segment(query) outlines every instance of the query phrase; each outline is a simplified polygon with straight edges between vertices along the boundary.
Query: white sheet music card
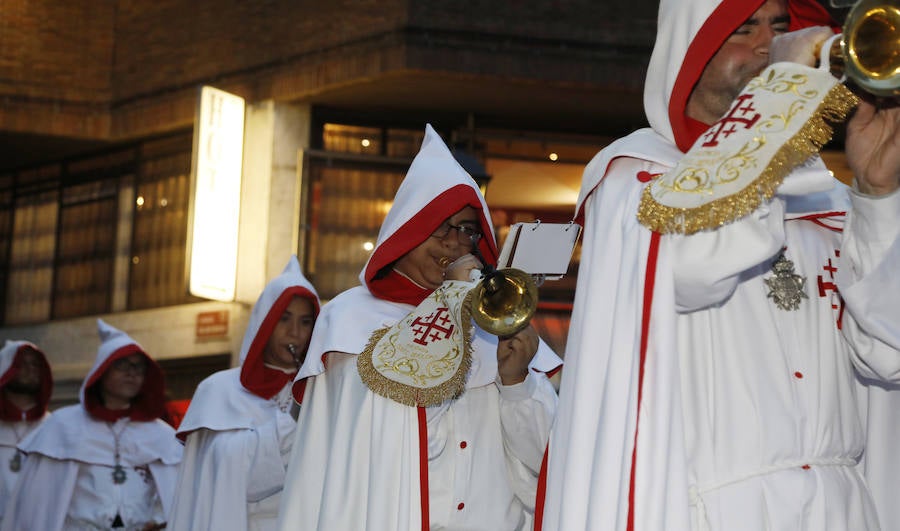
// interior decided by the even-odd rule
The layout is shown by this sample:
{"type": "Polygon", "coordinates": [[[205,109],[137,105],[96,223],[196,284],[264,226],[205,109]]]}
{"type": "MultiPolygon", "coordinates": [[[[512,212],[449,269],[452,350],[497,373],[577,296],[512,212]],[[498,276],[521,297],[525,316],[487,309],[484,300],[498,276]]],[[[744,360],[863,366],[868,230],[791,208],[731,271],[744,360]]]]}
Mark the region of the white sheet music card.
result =
{"type": "Polygon", "coordinates": [[[511,226],[498,260],[498,269],[507,268],[515,268],[534,275],[543,275],[545,280],[556,280],[565,275],[578,237],[582,227],[574,222],[566,223],[543,223],[539,221],[528,223],[517,223],[511,226]]]}

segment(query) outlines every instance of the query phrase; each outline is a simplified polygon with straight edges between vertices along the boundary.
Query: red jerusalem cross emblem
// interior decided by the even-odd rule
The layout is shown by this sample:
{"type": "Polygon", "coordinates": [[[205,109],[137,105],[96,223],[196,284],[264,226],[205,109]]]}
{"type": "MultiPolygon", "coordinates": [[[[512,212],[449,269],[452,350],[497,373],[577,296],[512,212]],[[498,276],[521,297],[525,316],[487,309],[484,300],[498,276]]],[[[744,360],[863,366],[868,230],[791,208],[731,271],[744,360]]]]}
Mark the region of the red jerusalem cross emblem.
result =
{"type": "Polygon", "coordinates": [[[454,326],[448,316],[448,307],[440,307],[430,314],[423,317],[418,317],[411,323],[414,336],[413,342],[422,345],[426,345],[431,342],[449,338],[454,330],[454,326]]]}
{"type": "Polygon", "coordinates": [[[713,147],[718,145],[720,139],[725,138],[738,131],[739,127],[743,129],[749,129],[758,121],[761,116],[756,110],[753,104],[753,94],[742,94],[735,101],[729,112],[705,133],[703,147],[713,147]]]}
{"type": "MultiPolygon", "coordinates": [[[[817,284],[819,297],[823,298],[830,297],[831,303],[831,308],[837,312],[836,324],[838,329],[842,329],[842,319],[844,311],[844,303],[834,279],[838,268],[833,263],[831,258],[828,258],[826,263],[821,269],[827,274],[827,278],[821,274],[817,276],[817,284]]],[[[834,250],[834,257],[839,258],[840,254],[840,250],[834,250]]]]}

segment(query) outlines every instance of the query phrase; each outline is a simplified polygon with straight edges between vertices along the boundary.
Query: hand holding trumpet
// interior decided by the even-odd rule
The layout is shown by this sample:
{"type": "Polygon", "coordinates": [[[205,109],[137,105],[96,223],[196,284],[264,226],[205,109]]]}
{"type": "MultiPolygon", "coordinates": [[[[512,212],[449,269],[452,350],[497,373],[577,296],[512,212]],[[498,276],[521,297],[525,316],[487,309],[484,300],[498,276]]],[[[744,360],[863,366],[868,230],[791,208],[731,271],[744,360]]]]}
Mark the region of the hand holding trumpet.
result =
{"type": "Polygon", "coordinates": [[[472,254],[466,254],[454,260],[445,256],[440,259],[439,263],[444,269],[443,273],[445,280],[476,281],[481,275],[481,270],[484,266],[482,262],[472,254]]]}
{"type": "MultiPolygon", "coordinates": [[[[506,310],[512,310],[517,326],[509,335],[499,335],[497,350],[498,374],[503,385],[514,385],[524,381],[528,372],[528,367],[538,349],[539,341],[537,331],[527,322],[531,318],[523,319],[519,314],[523,309],[516,304],[504,304],[506,310]]],[[[445,257],[439,260],[439,264],[444,268],[444,279],[451,280],[476,281],[482,276],[483,262],[473,254],[466,254],[455,260],[445,257]]],[[[498,316],[491,314],[490,324],[505,328],[502,323],[498,324],[498,316]]],[[[497,335],[492,327],[485,328],[479,321],[480,326],[486,330],[497,335]]],[[[521,279],[513,280],[504,276],[510,283],[521,279]]],[[[473,309],[473,316],[479,317],[475,309],[473,309]]],[[[509,269],[502,275],[510,275],[509,269]]],[[[494,270],[487,275],[496,274],[494,270]]]]}
{"type": "Polygon", "coordinates": [[[865,0],[856,4],[848,15],[840,36],[834,36],[829,28],[814,27],[775,36],[769,51],[769,62],[788,61],[812,66],[817,58],[830,62],[832,73],[843,74],[853,81],[854,91],[862,100],[847,123],[846,156],[860,192],[874,196],[886,195],[900,188],[900,93],[900,60],[897,53],[900,39],[900,4],[897,0],[865,0]]]}
{"type": "Polygon", "coordinates": [[[497,350],[498,374],[503,385],[514,385],[524,381],[528,373],[528,367],[537,351],[539,343],[538,335],[535,329],[530,325],[511,336],[499,338],[497,350]]]}

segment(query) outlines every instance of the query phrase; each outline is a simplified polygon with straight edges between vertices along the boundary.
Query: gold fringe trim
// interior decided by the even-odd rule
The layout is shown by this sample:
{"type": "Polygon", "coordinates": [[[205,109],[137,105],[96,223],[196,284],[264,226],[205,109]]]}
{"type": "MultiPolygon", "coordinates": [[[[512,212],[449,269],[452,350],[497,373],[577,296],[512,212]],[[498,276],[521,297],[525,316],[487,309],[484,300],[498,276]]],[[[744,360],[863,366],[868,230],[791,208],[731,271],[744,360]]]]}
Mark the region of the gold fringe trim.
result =
{"type": "Polygon", "coordinates": [[[858,103],[858,98],[841,83],[831,88],[822,102],[810,118],[795,135],[782,146],[759,176],[739,192],[712,201],[699,207],[687,208],[670,207],[659,203],[652,197],[650,185],[644,188],[637,216],[640,223],[651,230],[665,234],[673,233],[690,234],[723,226],[749,214],[756,210],[760,204],[771,199],[786,176],[797,166],[819,151],[833,137],[833,129],[830,124],[842,121],[858,103]]]}
{"type": "Polygon", "coordinates": [[[420,388],[391,380],[376,370],[373,364],[373,353],[376,345],[392,327],[384,327],[373,332],[364,350],[357,358],[357,367],[361,380],[370,390],[379,395],[404,405],[415,407],[429,407],[438,405],[449,399],[455,399],[463,394],[472,362],[472,335],[471,314],[468,303],[464,303],[461,312],[461,323],[463,338],[463,357],[457,370],[451,378],[439,385],[427,388],[420,388]]]}

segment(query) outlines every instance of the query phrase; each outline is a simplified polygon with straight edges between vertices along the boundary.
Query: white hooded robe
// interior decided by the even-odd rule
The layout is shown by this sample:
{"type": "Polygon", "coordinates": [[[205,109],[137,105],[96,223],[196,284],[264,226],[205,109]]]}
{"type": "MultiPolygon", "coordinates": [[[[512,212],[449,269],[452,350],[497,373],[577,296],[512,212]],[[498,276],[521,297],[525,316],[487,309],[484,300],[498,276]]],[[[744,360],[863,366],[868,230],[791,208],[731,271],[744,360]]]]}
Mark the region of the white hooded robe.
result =
{"type": "Polygon", "coordinates": [[[557,367],[561,360],[542,343],[524,383],[502,386],[497,376],[497,338],[476,330],[472,365],[463,395],[430,408],[409,407],[372,392],[360,379],[356,360],[374,330],[395,324],[414,309],[413,305],[376,298],[369,289],[370,274],[383,267],[378,258],[390,253],[393,260],[414,248],[444,221],[467,205],[476,209],[484,236],[479,243],[482,254],[491,262],[497,256],[489,212],[474,181],[453,158],[444,143],[429,125],[421,148],[396,194],[394,204],[383,224],[373,254],[360,276],[362,285],[342,293],[324,307],[312,339],[308,357],[297,378],[295,393],[302,405],[279,518],[279,530],[335,530],[408,531],[452,529],[500,531],[530,529],[537,478],[556,404],[556,394],[545,373],[557,367]]]}
{"type": "Polygon", "coordinates": [[[241,366],[213,374],[200,383],[178,430],[178,436],[185,440],[185,452],[179,471],[175,502],[167,529],[190,531],[237,530],[260,531],[274,529],[287,464],[296,424],[288,412],[293,400],[290,391],[291,381],[273,398],[264,398],[248,390],[241,382],[242,369],[248,364],[262,363],[262,354],[274,326],[294,296],[310,299],[317,314],[319,302],[315,289],[302,273],[298,260],[294,255],[280,275],[267,284],[253,308],[240,353],[241,366]]]}
{"type": "MultiPolygon", "coordinates": [[[[98,327],[102,341],[94,364],[80,390],[81,403],[59,409],[38,429],[21,442],[19,448],[28,454],[18,487],[9,501],[1,529],[5,531],[57,531],[65,529],[110,529],[118,513],[126,530],[139,530],[149,522],[163,523],[172,501],[177,466],[183,452],[175,437],[173,428],[158,418],[146,421],[130,420],[126,417],[111,424],[88,414],[86,392],[116,360],[143,351],[128,335],[98,319],[98,327]],[[120,465],[126,470],[125,483],[115,484],[112,477],[116,444],[114,432],[119,434],[120,465]]],[[[148,388],[148,381],[158,382],[158,393],[152,393],[155,408],[161,413],[163,409],[162,376],[158,366],[147,356],[148,365],[143,392],[148,388]]]]}
{"type": "Polygon", "coordinates": [[[18,445],[28,435],[42,424],[51,415],[47,409],[52,389],[52,377],[49,365],[43,352],[35,345],[27,341],[17,340],[7,340],[0,352],[0,382],[7,382],[14,377],[11,373],[16,355],[26,347],[36,351],[43,361],[43,386],[36,407],[41,407],[42,415],[37,419],[13,421],[0,420],[0,522],[7,502],[17,483],[20,476],[21,469],[16,470],[12,463],[16,461],[21,467],[27,456],[18,449],[18,445]]]}
{"type": "Polygon", "coordinates": [[[635,220],[642,190],[653,177],[672,168],[692,143],[683,111],[692,86],[719,44],[763,3],[759,0],[662,0],[658,34],[645,89],[645,107],[651,126],[614,143],[599,153],[586,169],[577,211],[584,219],[584,244],[560,394],[560,409],[551,437],[541,530],[644,531],[712,530],[717,531],[861,531],[878,529],[878,517],[866,483],[856,465],[866,445],[866,433],[860,419],[857,374],[894,383],[900,376],[900,281],[895,273],[900,265],[900,192],[877,200],[853,194],[833,179],[819,160],[787,177],[775,198],[744,218],[718,229],[687,236],[653,234],[635,220]],[[806,283],[806,298],[795,312],[777,309],[764,282],[782,248],[806,283]]]}

